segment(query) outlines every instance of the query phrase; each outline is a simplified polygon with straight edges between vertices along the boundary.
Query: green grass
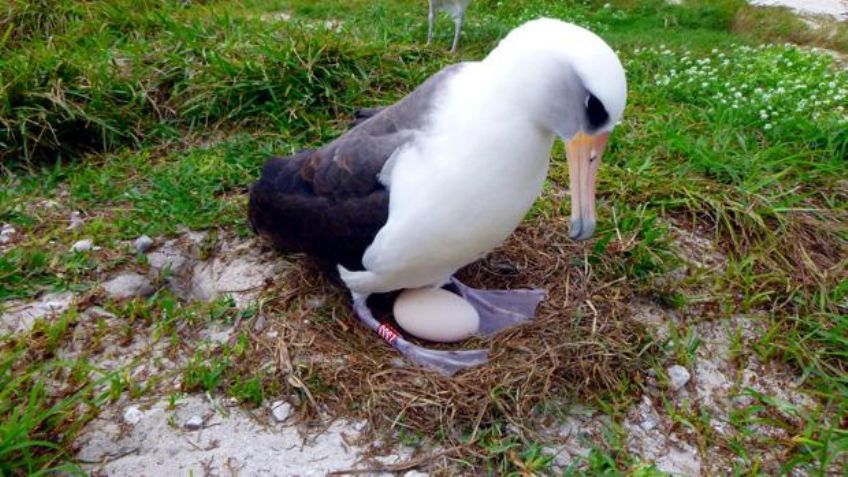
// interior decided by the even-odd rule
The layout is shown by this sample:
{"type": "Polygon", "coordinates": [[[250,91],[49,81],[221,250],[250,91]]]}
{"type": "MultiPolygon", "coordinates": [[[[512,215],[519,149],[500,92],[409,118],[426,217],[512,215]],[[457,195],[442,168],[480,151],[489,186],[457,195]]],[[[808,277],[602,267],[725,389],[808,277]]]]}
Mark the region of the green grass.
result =
{"type": "MultiPolygon", "coordinates": [[[[754,396],[756,404],[733,417],[740,435],[728,443],[709,433],[698,412],[680,413],[677,419],[741,457],[736,473],[755,475],[760,465],[756,450],[776,444],[761,440],[751,428],[759,419],[781,419],[793,436],[783,468],[801,467],[816,475],[846,458],[848,436],[836,416],[848,414],[848,261],[848,194],[845,172],[848,143],[848,77],[829,57],[782,41],[846,50],[842,31],[828,39],[798,26],[794,17],[765,15],[734,0],[692,0],[676,7],[659,0],[601,2],[475,0],[469,9],[458,56],[447,54],[452,23],[439,16],[435,48],[426,48],[426,4],[414,0],[366,1],[255,0],[244,2],[153,0],[90,0],[82,2],[32,0],[0,5],[0,223],[11,223],[23,237],[0,255],[0,303],[64,288],[86,293],[100,273],[140,259],[107,253],[70,253],[74,240],[89,236],[108,251],[141,234],[174,235],[182,228],[231,230],[245,235],[244,193],[269,153],[285,154],[335,137],[355,108],[392,102],[449,62],[480,58],[512,27],[541,14],[567,19],[597,30],[620,52],[628,73],[630,96],[623,124],[615,131],[599,180],[599,231],[591,253],[598,275],[631,279],[641,293],[675,308],[694,322],[760,311],[770,331],[747,353],[791,364],[823,406],[815,411],[791,410],[768,396],[754,396]],[[724,273],[691,276],[675,289],[658,278],[675,266],[668,224],[673,220],[714,239],[729,259],[724,273]],[[82,210],[87,218],[82,230],[66,231],[69,211],[82,210]],[[598,259],[611,253],[620,258],[613,262],[598,259]]],[[[55,322],[39,324],[31,335],[0,340],[0,475],[22,475],[70,465],[69,446],[77,429],[94,415],[77,404],[98,404],[127,392],[144,393],[124,377],[87,372],[85,359],[66,363],[52,353],[67,340],[76,318],[73,310],[55,322]],[[47,393],[48,376],[66,378],[69,392],[47,393]],[[111,385],[95,393],[104,378],[111,385]]],[[[242,376],[238,364],[251,345],[242,337],[234,346],[200,348],[181,372],[186,390],[219,390],[253,406],[280,392],[262,372],[242,376]]],[[[179,342],[184,325],[235,316],[227,303],[192,309],[163,293],[153,298],[109,307],[124,321],[123,334],[151,326],[157,339],[179,342]]],[[[495,473],[536,472],[550,467],[537,443],[520,440],[492,425],[477,444],[484,458],[473,463],[495,473]]],[[[607,446],[596,449],[571,473],[653,475],[613,438],[607,446]]],[[[692,361],[699,339],[685,325],[675,331],[666,348],[680,363],[692,361]]],[[[620,416],[635,389],[628,389],[597,404],[620,416]]],[[[556,150],[551,180],[568,183],[561,149],[556,150]]],[[[532,213],[544,215],[566,204],[540,200],[532,213]]],[[[309,384],[314,392],[332,392],[321,382],[309,384]]]]}
{"type": "Polygon", "coordinates": [[[75,435],[83,425],[96,416],[97,408],[108,400],[108,394],[97,389],[111,376],[92,369],[83,358],[68,362],[53,356],[60,343],[66,339],[77,318],[75,311],[70,311],[53,323],[40,322],[29,335],[4,341],[0,356],[0,451],[0,475],[38,475],[62,470],[73,473],[79,472],[72,463],[72,456],[68,451],[75,435]]]}

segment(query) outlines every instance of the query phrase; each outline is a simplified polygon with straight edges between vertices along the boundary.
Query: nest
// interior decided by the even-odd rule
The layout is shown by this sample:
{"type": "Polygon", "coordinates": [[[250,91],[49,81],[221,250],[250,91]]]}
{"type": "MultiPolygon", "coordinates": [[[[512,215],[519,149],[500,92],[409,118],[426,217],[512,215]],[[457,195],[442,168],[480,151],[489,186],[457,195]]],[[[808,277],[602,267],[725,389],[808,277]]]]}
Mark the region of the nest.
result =
{"type": "MultiPolygon", "coordinates": [[[[474,338],[455,346],[437,346],[446,349],[488,349],[490,361],[449,378],[415,366],[360,323],[351,310],[346,290],[317,266],[298,258],[277,282],[271,299],[261,310],[281,330],[276,338],[256,342],[258,356],[273,355],[277,373],[272,379],[283,380],[299,394],[307,413],[323,411],[366,419],[377,429],[405,427],[418,433],[456,438],[461,431],[475,433],[480,428],[499,421],[524,429],[540,405],[567,397],[590,399],[638,380],[637,373],[644,370],[654,347],[643,327],[633,319],[628,305],[635,294],[624,279],[596,274],[588,263],[588,246],[570,241],[565,217],[530,219],[503,246],[486,259],[460,270],[459,279],[471,286],[489,288],[544,287],[549,294],[539,308],[535,321],[504,331],[489,340],[474,338]],[[327,297],[323,304],[316,303],[315,296],[327,297]]],[[[387,310],[392,297],[376,302],[374,308],[387,310]]],[[[615,261],[615,250],[609,250],[604,255],[615,261]]]]}

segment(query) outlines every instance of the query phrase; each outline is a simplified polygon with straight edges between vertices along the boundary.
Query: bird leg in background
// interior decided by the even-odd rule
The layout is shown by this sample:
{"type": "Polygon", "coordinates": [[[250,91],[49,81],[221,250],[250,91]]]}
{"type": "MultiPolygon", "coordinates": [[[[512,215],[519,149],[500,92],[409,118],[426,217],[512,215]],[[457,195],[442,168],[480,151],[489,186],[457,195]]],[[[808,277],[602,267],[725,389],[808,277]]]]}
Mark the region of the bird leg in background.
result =
{"type": "Polygon", "coordinates": [[[454,54],[457,50],[458,44],[464,19],[464,14],[465,13],[461,12],[456,15],[454,19],[455,25],[455,29],[453,43],[450,51],[454,54]]]}
{"type": "Polygon", "coordinates": [[[546,294],[545,290],[537,289],[499,290],[487,290],[470,288],[453,277],[446,288],[457,293],[476,309],[480,318],[479,333],[485,336],[490,336],[499,331],[525,322],[533,318],[537,307],[546,294]]]}
{"type": "Polygon", "coordinates": [[[435,18],[435,5],[434,0],[430,0],[429,3],[428,26],[428,37],[427,44],[428,46],[432,44],[433,36],[433,30],[435,18]]]}
{"type": "Polygon", "coordinates": [[[354,293],[353,298],[354,310],[358,317],[364,324],[377,333],[387,342],[409,359],[418,364],[446,376],[451,376],[463,369],[482,364],[488,362],[486,350],[464,350],[456,351],[432,350],[418,346],[406,340],[395,330],[391,326],[379,322],[373,315],[367,305],[367,296],[354,293]]]}

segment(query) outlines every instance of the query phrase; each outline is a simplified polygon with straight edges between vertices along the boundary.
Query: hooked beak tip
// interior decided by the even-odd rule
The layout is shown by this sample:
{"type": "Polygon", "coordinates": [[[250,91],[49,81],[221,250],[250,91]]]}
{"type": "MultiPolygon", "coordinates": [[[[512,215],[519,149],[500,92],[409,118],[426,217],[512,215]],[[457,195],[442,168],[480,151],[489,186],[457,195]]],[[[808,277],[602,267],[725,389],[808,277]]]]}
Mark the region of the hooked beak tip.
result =
{"type": "Polygon", "coordinates": [[[581,241],[587,240],[593,236],[595,230],[596,224],[594,221],[586,221],[579,219],[571,221],[569,236],[572,240],[581,241]]]}

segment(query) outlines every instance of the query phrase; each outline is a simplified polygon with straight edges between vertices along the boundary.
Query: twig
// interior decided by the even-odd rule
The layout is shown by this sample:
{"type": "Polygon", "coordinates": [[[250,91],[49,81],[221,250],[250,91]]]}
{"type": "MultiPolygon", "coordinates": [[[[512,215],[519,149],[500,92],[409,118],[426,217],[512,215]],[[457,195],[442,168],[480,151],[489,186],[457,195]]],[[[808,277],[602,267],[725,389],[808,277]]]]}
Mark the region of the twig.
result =
{"type": "Polygon", "coordinates": [[[196,449],[200,451],[204,451],[204,449],[199,446],[186,437],[185,440],[188,443],[196,449]]]}
{"type": "Polygon", "coordinates": [[[591,336],[595,336],[597,329],[597,325],[598,311],[590,300],[586,300],[586,303],[592,311],[593,313],[593,318],[591,332],[591,336]]]}
{"type": "Polygon", "coordinates": [[[369,473],[396,472],[407,470],[418,467],[428,462],[461,449],[464,446],[456,446],[449,449],[427,455],[402,463],[373,468],[353,469],[348,469],[329,472],[327,476],[349,475],[353,475],[369,473]]]}
{"type": "Polygon", "coordinates": [[[95,465],[93,464],[106,464],[118,460],[131,454],[136,454],[140,451],[140,447],[137,447],[118,454],[109,455],[111,454],[104,455],[100,460],[93,460],[79,459],[75,460],[79,463],[95,465]]]}

